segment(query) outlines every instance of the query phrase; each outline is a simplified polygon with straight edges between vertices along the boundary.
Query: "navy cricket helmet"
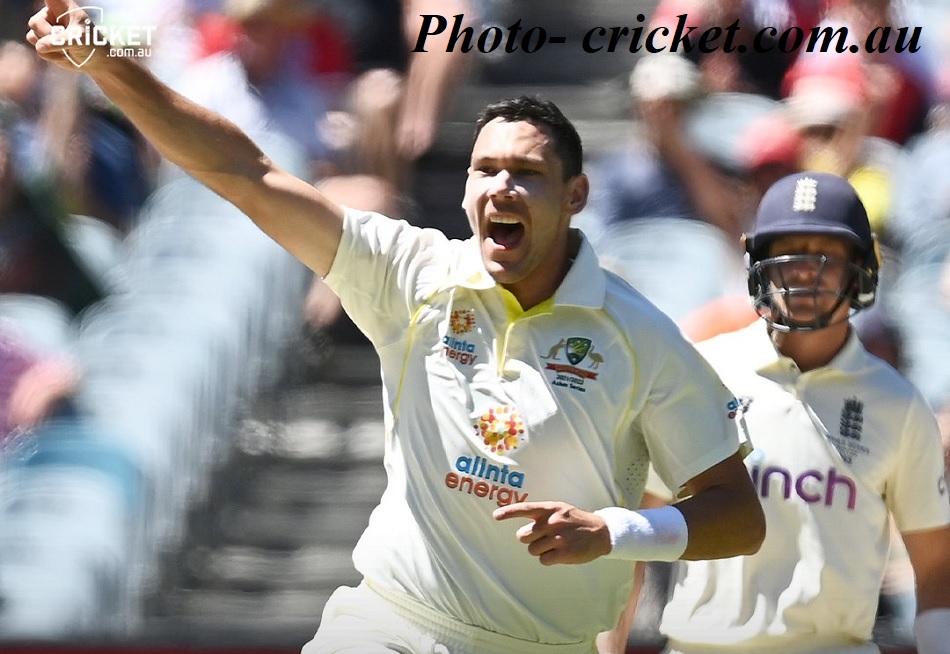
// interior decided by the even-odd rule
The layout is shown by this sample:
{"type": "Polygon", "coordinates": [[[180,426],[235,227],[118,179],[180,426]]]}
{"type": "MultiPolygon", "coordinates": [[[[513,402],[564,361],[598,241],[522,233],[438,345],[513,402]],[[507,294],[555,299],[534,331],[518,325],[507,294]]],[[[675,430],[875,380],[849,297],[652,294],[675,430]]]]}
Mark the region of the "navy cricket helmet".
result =
{"type": "Polygon", "coordinates": [[[784,331],[810,331],[834,324],[839,309],[846,301],[850,307],[849,316],[872,305],[877,291],[881,258],[877,240],[871,229],[865,207],[852,186],[846,179],[829,173],[808,171],[784,177],[771,186],[764,195],[759,205],[753,230],[743,236],[749,267],[749,291],[757,311],[777,329],[784,331]],[[848,260],[804,252],[769,256],[769,247],[778,237],[820,235],[839,238],[852,245],[852,257],[848,260]],[[789,308],[791,301],[801,306],[803,299],[811,299],[811,311],[804,317],[793,315],[789,308]],[[840,279],[842,283],[828,286],[828,279],[840,279]],[[804,268],[810,270],[806,277],[796,273],[804,268]]]}

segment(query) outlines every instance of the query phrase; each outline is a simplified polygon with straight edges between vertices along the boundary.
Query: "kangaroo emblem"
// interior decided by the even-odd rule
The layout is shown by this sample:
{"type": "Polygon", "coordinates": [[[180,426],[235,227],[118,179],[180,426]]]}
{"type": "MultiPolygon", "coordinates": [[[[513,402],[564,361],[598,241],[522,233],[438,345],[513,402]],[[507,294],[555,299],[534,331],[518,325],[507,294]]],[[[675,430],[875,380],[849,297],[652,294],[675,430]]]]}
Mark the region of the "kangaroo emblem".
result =
{"type": "Polygon", "coordinates": [[[596,369],[600,367],[598,366],[605,361],[604,360],[600,353],[595,352],[594,348],[592,346],[588,354],[588,355],[591,360],[589,367],[592,369],[596,369]]]}
{"type": "Polygon", "coordinates": [[[561,338],[559,342],[550,349],[548,355],[540,355],[541,358],[558,360],[558,352],[565,346],[566,342],[564,338],[561,338]]]}

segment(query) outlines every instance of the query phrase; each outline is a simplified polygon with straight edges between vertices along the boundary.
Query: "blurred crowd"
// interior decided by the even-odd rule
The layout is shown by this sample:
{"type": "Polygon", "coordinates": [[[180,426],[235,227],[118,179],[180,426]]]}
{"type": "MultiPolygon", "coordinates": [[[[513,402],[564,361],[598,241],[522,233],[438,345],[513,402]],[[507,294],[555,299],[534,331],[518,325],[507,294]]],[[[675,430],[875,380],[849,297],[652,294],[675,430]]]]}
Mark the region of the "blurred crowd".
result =
{"type": "MultiPolygon", "coordinates": [[[[163,161],[85,77],[47,67],[21,39],[0,42],[0,510],[0,639],[135,627],[142,591],[158,573],[155,554],[181,536],[183,508],[201,498],[209,469],[228,441],[229,429],[248,401],[280,377],[288,344],[302,337],[316,364],[336,338],[353,338],[336,297],[226,204],[163,161]]],[[[920,52],[840,53],[706,53],[633,55],[621,83],[629,102],[611,147],[588,151],[592,203],[577,219],[607,266],[623,276],[698,339],[753,321],[740,240],[761,194],[776,178],[800,170],[824,170],[848,177],[864,201],[884,250],[883,288],[876,307],[855,324],[867,346],[913,380],[939,414],[950,451],[950,250],[950,126],[950,7],[942,0],[662,0],[637,4],[653,26],[674,24],[683,12],[702,29],[740,21],[745,35],[762,26],[846,25],[860,35],[877,26],[923,26],[920,52]]],[[[434,148],[461,88],[479,82],[477,54],[445,51],[443,35],[430,37],[426,53],[412,52],[422,14],[465,15],[467,26],[489,25],[518,13],[517,5],[496,0],[111,0],[101,3],[104,18],[117,24],[155,25],[153,48],[141,62],[181,93],[229,118],[258,139],[264,151],[344,204],[414,221],[426,187],[415,178],[418,161],[434,148]]],[[[912,619],[913,580],[896,546],[881,603],[906,627],[912,619]]],[[[544,10],[530,2],[526,22],[544,24],[544,10]]],[[[598,24],[595,2],[588,22],[598,24]]]]}

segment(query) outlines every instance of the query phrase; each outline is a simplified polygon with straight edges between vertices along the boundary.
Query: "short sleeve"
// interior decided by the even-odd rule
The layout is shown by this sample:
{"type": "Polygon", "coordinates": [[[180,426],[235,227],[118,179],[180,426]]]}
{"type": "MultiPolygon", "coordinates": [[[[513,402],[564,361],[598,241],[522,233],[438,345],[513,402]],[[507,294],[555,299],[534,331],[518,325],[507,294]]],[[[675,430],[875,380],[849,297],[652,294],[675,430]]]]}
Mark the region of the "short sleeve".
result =
{"type": "Polygon", "coordinates": [[[675,490],[677,495],[687,481],[737,452],[741,445],[735,420],[738,403],[707,361],[685,339],[679,348],[668,353],[639,419],[656,473],[667,487],[675,490]]]}
{"type": "Polygon", "coordinates": [[[916,396],[909,408],[893,473],[888,480],[885,492],[885,498],[899,531],[904,532],[937,528],[950,523],[950,499],[948,495],[944,464],[944,455],[938,425],[935,417],[921,397],[916,396]]]}

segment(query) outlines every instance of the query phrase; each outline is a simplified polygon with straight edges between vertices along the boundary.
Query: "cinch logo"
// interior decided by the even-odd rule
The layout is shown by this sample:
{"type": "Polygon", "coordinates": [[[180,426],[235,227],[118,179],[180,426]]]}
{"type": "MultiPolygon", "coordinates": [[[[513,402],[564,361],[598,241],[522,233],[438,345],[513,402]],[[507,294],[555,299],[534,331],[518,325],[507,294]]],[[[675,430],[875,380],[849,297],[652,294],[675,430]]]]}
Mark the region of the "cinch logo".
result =
{"type": "Polygon", "coordinates": [[[477,358],[477,354],[475,354],[476,348],[475,344],[446,335],[442,340],[446,356],[451,359],[456,360],[463,365],[473,365],[477,358]]]}
{"type": "Polygon", "coordinates": [[[489,447],[491,451],[500,453],[513,450],[519,446],[521,438],[524,432],[524,425],[519,414],[508,406],[500,406],[490,409],[479,417],[474,428],[481,436],[485,445],[489,447]]]}
{"type": "Polygon", "coordinates": [[[450,316],[450,328],[453,334],[464,334],[472,331],[475,325],[475,315],[473,309],[460,309],[452,312],[450,316]]]}
{"type": "Polygon", "coordinates": [[[84,66],[92,57],[99,47],[108,48],[108,57],[147,57],[151,55],[152,39],[156,26],[111,26],[106,24],[103,8],[95,6],[83,6],[73,8],[57,17],[50,34],[52,43],[57,46],[83,46],[92,48],[88,55],[80,61],[75,60],[67,51],[62,54],[77,68],[84,66]],[[78,12],[87,16],[79,25],[74,25],[68,28],[62,24],[69,21],[70,15],[78,12]]]}
{"type": "Polygon", "coordinates": [[[846,492],[847,510],[854,510],[856,502],[856,484],[850,477],[839,474],[836,469],[830,468],[826,475],[817,470],[807,470],[796,476],[781,466],[769,466],[763,469],[756,465],[750,471],[751,478],[761,497],[768,498],[773,490],[773,482],[778,487],[784,499],[790,499],[793,490],[800,499],[809,504],[822,503],[826,506],[832,506],[837,492],[839,499],[846,492]]]}
{"type": "Polygon", "coordinates": [[[445,481],[446,487],[491,500],[495,500],[498,506],[505,506],[513,502],[527,501],[528,492],[520,493],[516,489],[522,488],[524,481],[524,473],[510,470],[507,465],[499,466],[488,463],[486,459],[478,456],[473,458],[460,455],[455,464],[456,472],[451,471],[446,474],[445,481]]]}

